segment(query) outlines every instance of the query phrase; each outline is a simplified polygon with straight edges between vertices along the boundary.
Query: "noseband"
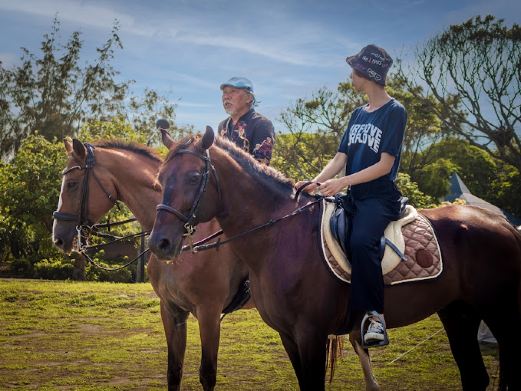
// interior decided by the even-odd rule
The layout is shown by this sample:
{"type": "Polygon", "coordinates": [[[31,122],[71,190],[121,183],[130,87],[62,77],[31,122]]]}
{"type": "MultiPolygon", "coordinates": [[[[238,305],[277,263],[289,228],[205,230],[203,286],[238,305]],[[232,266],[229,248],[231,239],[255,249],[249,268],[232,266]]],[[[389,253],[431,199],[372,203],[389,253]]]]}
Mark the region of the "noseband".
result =
{"type": "Polygon", "coordinates": [[[88,218],[88,200],[89,186],[88,186],[90,174],[91,174],[110,201],[115,205],[117,201],[103,186],[93,170],[96,162],[94,154],[94,148],[91,144],[85,143],[87,154],[84,166],[80,165],[74,166],[64,170],[62,176],[66,175],[72,171],[77,170],[85,170],[85,174],[82,183],[82,190],[80,204],[80,215],[61,212],[57,210],[53,212],[53,219],[60,221],[70,221],[68,222],[76,221],[76,228],[80,237],[81,235],[81,231],[89,230],[91,225],[88,218]]]}
{"type": "Polygon", "coordinates": [[[221,199],[221,194],[218,177],[215,169],[212,164],[208,150],[206,150],[204,155],[190,150],[184,149],[175,153],[172,158],[178,155],[185,154],[191,154],[203,160],[205,164],[205,170],[200,181],[198,191],[190,210],[187,216],[177,209],[164,203],[158,204],[156,208],[157,211],[165,211],[173,214],[183,222],[186,233],[189,237],[195,230],[195,226],[198,224],[197,217],[197,212],[201,201],[209,181],[210,172],[212,172],[216,180],[216,184],[219,196],[221,199]]]}

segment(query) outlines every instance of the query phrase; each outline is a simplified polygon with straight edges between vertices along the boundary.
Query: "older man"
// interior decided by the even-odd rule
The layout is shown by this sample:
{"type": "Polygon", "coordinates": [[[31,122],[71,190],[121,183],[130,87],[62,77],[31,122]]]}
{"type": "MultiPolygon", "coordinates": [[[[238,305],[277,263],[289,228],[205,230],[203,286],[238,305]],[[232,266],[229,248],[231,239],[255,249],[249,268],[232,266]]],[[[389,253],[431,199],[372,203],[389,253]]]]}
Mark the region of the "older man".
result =
{"type": "Polygon", "coordinates": [[[227,138],[233,142],[240,148],[249,153],[258,161],[268,165],[271,159],[274,142],[274,128],[272,122],[264,116],[254,110],[255,102],[255,96],[252,82],[248,79],[243,77],[233,77],[221,85],[223,106],[229,117],[221,122],[218,127],[219,135],[227,138]]]}

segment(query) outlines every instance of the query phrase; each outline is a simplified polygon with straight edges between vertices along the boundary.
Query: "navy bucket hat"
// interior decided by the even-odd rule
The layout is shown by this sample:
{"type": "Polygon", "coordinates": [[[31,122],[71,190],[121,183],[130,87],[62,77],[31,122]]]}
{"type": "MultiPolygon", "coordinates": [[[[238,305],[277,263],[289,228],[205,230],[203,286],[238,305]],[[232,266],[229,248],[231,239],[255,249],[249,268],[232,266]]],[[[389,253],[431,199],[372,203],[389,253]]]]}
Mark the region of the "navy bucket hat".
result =
{"type": "Polygon", "coordinates": [[[362,74],[366,78],[373,81],[378,84],[384,86],[386,81],[387,73],[393,62],[393,60],[385,50],[375,45],[369,45],[365,47],[358,53],[352,56],[346,57],[346,62],[354,69],[362,74]]]}

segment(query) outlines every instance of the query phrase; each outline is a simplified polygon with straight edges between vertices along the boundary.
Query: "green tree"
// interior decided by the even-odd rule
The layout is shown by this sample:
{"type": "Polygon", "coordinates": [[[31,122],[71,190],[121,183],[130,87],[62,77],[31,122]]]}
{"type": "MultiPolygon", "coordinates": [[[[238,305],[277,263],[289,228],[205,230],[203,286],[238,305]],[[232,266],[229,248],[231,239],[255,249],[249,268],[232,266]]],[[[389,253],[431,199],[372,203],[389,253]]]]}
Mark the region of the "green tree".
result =
{"type": "Polygon", "coordinates": [[[158,137],[154,129],[154,120],[160,116],[169,119],[173,122],[175,106],[152,90],[146,90],[142,96],[133,95],[129,89],[133,81],[116,81],[119,73],[112,64],[117,50],[124,49],[118,33],[119,28],[116,22],[108,39],[97,51],[97,57],[93,62],[82,65],[81,54],[83,43],[79,32],[73,32],[66,44],[59,42],[60,22],[55,18],[50,34],[44,34],[39,57],[23,47],[20,65],[8,70],[0,65],[0,127],[3,131],[0,135],[0,157],[11,158],[18,149],[22,140],[30,134],[37,132],[48,140],[62,139],[66,136],[76,136],[83,124],[90,120],[105,120],[121,116],[131,123],[142,133],[149,133],[147,138],[150,143],[158,142],[158,137]]]}
{"type": "Polygon", "coordinates": [[[60,173],[64,166],[66,161],[62,143],[51,143],[39,134],[33,134],[22,141],[19,152],[11,163],[3,165],[0,169],[0,234],[2,246],[1,253],[8,259],[28,259],[32,264],[39,258],[39,254],[44,254],[50,257],[57,256],[58,252],[53,247],[50,235],[52,228],[52,212],[57,204],[60,189],[61,177],[60,173]]]}
{"type": "Polygon", "coordinates": [[[452,138],[447,138],[431,145],[421,153],[425,155],[419,158],[426,163],[417,173],[417,181],[420,189],[436,197],[444,197],[448,192],[450,175],[454,172],[458,173],[470,191],[477,196],[517,215],[521,215],[521,192],[519,192],[519,173],[516,168],[498,160],[482,149],[475,146],[464,140],[452,138]]]}
{"type": "Polygon", "coordinates": [[[447,30],[428,41],[418,54],[419,74],[441,105],[436,108],[440,118],[453,135],[459,136],[493,156],[521,170],[521,142],[520,138],[521,108],[521,27],[515,23],[510,27],[505,26],[504,21],[489,15],[483,18],[479,16],[458,25],[452,25],[447,30]]]}
{"type": "Polygon", "coordinates": [[[311,178],[321,170],[335,153],[348,121],[350,112],[362,103],[362,96],[353,89],[351,83],[340,83],[336,92],[323,88],[314,93],[309,100],[299,98],[294,105],[286,109],[281,115],[280,120],[288,130],[289,135],[279,136],[277,140],[274,165],[290,176],[297,179],[311,178]]]}

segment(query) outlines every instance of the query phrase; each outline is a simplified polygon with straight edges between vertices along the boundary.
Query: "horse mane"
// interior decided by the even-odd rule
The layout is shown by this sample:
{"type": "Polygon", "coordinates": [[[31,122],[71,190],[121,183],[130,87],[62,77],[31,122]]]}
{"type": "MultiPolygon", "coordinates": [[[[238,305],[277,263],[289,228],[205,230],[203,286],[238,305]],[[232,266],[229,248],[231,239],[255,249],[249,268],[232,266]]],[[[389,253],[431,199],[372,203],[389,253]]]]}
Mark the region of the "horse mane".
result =
{"type": "Polygon", "coordinates": [[[274,168],[258,162],[251,155],[240,148],[234,143],[223,137],[217,137],[215,141],[214,145],[224,150],[249,174],[253,177],[261,181],[266,187],[280,192],[287,196],[291,196],[294,190],[293,185],[293,181],[284,176],[282,173],[274,168]]]}
{"type": "MultiPolygon", "coordinates": [[[[240,148],[234,143],[223,137],[217,136],[213,145],[224,151],[244,169],[247,173],[261,181],[267,188],[274,190],[286,196],[291,196],[293,193],[293,181],[284,176],[281,172],[269,166],[260,163],[249,154],[240,148]]],[[[202,137],[199,135],[197,136],[188,136],[184,138],[173,148],[169,152],[162,165],[167,164],[178,151],[185,149],[192,144],[198,141],[202,137]]]]}
{"type": "Polygon", "coordinates": [[[113,149],[123,150],[131,152],[147,158],[154,161],[158,163],[162,163],[162,160],[156,152],[151,148],[147,146],[133,142],[125,142],[121,140],[102,140],[95,143],[94,146],[98,148],[113,149]]]}

